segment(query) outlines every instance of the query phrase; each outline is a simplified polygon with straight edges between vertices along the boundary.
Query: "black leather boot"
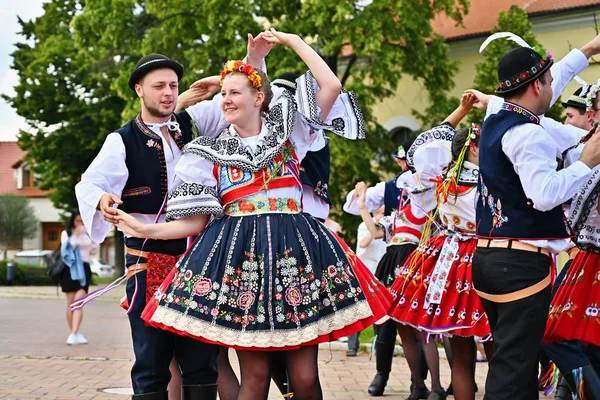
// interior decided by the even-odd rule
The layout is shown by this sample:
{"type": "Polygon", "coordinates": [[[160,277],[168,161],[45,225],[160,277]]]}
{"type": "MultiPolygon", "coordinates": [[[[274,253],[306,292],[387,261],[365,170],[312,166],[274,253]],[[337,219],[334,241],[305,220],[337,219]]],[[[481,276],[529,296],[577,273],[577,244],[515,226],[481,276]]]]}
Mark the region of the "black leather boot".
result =
{"type": "Polygon", "coordinates": [[[368,389],[368,394],[372,396],[382,396],[388,381],[391,370],[394,348],[396,343],[384,343],[377,340],[375,345],[376,357],[376,366],[377,372],[368,389]]]}
{"type": "MultiPolygon", "coordinates": [[[[557,385],[555,396],[555,400],[572,400],[572,389],[571,385],[563,375],[560,375],[557,385]]],[[[574,382],[571,383],[574,385],[574,382]]]]}
{"type": "Polygon", "coordinates": [[[182,400],[217,400],[217,384],[207,384],[205,385],[182,385],[182,400]]]}
{"type": "Polygon", "coordinates": [[[168,393],[169,392],[166,391],[162,392],[157,392],[142,394],[134,394],[132,397],[133,400],[168,400],[168,393]]]}

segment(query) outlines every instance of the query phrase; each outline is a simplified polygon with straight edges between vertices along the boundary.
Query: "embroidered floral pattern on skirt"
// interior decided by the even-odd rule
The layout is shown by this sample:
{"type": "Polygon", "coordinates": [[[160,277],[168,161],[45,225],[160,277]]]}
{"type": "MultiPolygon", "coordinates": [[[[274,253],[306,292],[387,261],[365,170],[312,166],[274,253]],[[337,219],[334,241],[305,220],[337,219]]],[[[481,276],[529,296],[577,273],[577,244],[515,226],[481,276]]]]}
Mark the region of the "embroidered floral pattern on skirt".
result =
{"type": "Polygon", "coordinates": [[[544,342],[553,342],[565,340],[578,340],[586,344],[600,345],[600,254],[582,250],[575,257],[563,281],[560,285],[551,304],[544,338],[544,342]]]}
{"type": "Polygon", "coordinates": [[[142,316],[149,324],[211,342],[242,349],[285,349],[332,340],[363,329],[384,316],[391,299],[385,288],[380,285],[361,262],[340,239],[307,214],[261,214],[235,217],[224,216],[210,224],[198,238],[179,266],[164,283],[156,294],[158,301],[148,306],[142,316]]]}

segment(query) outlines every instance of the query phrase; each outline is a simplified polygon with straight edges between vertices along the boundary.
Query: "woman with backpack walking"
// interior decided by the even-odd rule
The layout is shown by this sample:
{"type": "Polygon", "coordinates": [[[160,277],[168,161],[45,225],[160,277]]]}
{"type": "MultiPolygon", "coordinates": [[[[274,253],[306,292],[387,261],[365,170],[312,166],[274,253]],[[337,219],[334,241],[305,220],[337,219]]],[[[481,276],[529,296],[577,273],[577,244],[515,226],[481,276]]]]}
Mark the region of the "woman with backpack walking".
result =
{"type": "Polygon", "coordinates": [[[76,210],[72,212],[69,224],[66,230],[61,233],[61,253],[65,267],[59,283],[67,299],[67,307],[66,316],[68,325],[71,332],[66,342],[69,345],[87,344],[87,340],[79,331],[83,318],[83,310],[81,309],[71,312],[70,307],[71,303],[87,294],[92,275],[89,263],[92,255],[98,254],[100,244],[94,243],[87,233],[83,224],[79,211],[76,210]]]}

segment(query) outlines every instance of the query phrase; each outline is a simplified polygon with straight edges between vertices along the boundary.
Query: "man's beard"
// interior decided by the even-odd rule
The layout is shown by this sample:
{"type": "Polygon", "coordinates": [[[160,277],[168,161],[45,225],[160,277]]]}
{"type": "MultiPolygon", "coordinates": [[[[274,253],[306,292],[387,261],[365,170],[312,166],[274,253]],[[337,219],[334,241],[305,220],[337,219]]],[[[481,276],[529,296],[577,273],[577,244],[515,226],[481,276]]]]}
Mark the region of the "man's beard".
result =
{"type": "Polygon", "coordinates": [[[166,112],[161,111],[160,109],[149,104],[144,101],[144,105],[150,115],[154,117],[160,118],[164,118],[169,117],[172,115],[172,111],[166,112]]]}

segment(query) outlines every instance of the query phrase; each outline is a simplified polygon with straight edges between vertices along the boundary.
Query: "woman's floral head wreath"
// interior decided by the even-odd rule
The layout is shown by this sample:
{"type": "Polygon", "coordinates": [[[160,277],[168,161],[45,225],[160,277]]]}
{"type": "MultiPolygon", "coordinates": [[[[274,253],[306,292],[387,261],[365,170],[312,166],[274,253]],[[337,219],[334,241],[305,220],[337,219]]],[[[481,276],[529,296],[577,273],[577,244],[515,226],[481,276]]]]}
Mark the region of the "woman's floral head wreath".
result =
{"type": "Polygon", "coordinates": [[[259,89],[262,87],[262,80],[261,76],[257,73],[254,67],[239,60],[228,60],[225,64],[220,77],[220,83],[222,87],[224,78],[231,73],[235,72],[239,72],[245,74],[248,78],[254,88],[259,89]]]}

